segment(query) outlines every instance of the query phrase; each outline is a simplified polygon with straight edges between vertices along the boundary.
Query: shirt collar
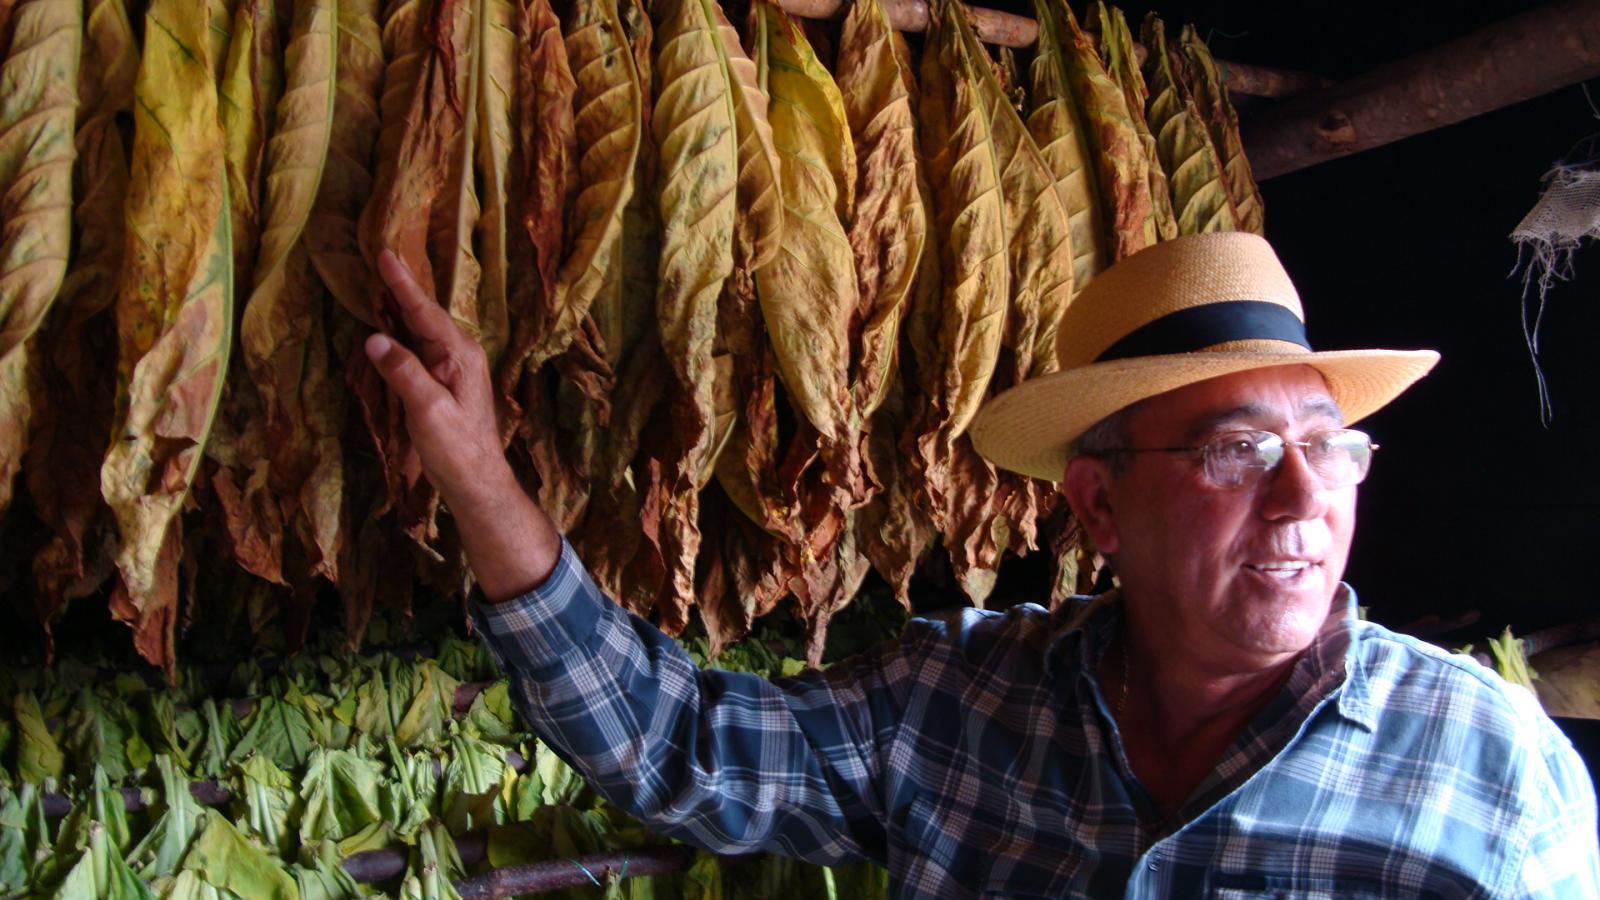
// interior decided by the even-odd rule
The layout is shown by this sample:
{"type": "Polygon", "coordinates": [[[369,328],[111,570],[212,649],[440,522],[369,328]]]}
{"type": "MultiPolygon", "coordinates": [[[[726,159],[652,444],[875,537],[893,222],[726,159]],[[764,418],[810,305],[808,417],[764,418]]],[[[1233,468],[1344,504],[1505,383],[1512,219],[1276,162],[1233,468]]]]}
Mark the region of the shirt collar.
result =
{"type": "MultiPolygon", "coordinates": [[[[1315,702],[1337,690],[1337,713],[1370,732],[1376,728],[1376,709],[1371,701],[1369,686],[1357,659],[1355,635],[1360,619],[1356,593],[1348,583],[1341,583],[1330,604],[1329,612],[1319,632],[1297,662],[1287,687],[1295,698],[1315,702]]],[[[1055,633],[1047,646],[1044,667],[1046,675],[1055,680],[1063,676],[1062,662],[1076,655],[1078,675],[1094,679],[1100,661],[1120,627],[1123,611],[1119,590],[1113,590],[1100,595],[1071,597],[1056,613],[1055,633]]]]}

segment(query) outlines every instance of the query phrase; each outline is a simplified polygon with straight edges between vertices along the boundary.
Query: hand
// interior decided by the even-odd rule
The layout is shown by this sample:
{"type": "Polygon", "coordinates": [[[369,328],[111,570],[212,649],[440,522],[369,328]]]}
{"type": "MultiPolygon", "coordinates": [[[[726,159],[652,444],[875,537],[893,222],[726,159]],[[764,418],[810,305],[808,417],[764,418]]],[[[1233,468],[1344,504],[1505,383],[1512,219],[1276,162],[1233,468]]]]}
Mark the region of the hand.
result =
{"type": "Polygon", "coordinates": [[[495,404],[488,363],[482,349],[419,284],[396,254],[384,249],[377,265],[417,346],[416,354],[386,334],[371,334],[364,347],[375,367],[403,404],[407,429],[429,480],[438,489],[455,520],[470,566],[489,601],[505,600],[527,592],[547,579],[560,554],[560,537],[550,519],[525,495],[506,461],[498,431],[495,404]]]}
{"type": "Polygon", "coordinates": [[[404,405],[407,430],[420,457],[425,474],[451,507],[471,503],[475,495],[503,491],[514,479],[506,462],[498,433],[490,374],[484,351],[419,284],[407,266],[390,250],[379,253],[378,271],[392,293],[406,327],[417,340],[416,354],[387,334],[372,334],[364,346],[375,367],[404,405]]]}

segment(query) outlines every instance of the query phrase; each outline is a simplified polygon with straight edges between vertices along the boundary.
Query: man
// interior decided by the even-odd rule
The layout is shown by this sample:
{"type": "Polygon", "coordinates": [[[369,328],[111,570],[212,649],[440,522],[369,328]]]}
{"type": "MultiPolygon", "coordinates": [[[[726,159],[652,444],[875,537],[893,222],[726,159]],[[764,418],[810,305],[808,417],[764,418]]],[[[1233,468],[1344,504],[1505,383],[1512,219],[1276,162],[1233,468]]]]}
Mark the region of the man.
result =
{"type": "Polygon", "coordinates": [[[1063,483],[1075,515],[1118,573],[1119,590],[1057,615],[1030,604],[1002,614],[968,611],[954,623],[914,620],[900,639],[828,670],[777,681],[696,668],[669,639],[601,596],[549,522],[519,490],[500,452],[484,358],[390,256],[381,265],[422,356],[376,335],[367,350],[403,402],[424,466],[455,516],[487,602],[474,611],[531,724],[613,802],[674,836],[724,853],[768,849],[828,864],[866,857],[888,866],[897,897],[1590,896],[1600,891],[1594,794],[1582,762],[1531,696],[1475,664],[1355,619],[1355,594],[1339,582],[1352,536],[1356,493],[1375,446],[1345,426],[1385,404],[1435,364],[1433,352],[1310,351],[1294,289],[1266,242],[1247,234],[1191,236],[1145,250],[1103,273],[1074,302],[1060,328],[1062,372],[1023,384],[990,402],[972,427],[976,447],[999,466],[1063,483]]]}

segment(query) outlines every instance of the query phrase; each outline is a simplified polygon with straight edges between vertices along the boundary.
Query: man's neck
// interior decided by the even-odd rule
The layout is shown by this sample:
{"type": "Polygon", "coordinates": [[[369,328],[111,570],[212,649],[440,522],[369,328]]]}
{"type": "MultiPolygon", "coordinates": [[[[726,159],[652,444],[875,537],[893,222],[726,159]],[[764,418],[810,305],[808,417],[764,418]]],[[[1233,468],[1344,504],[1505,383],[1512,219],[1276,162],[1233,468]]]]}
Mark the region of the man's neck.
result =
{"type": "Polygon", "coordinates": [[[1203,660],[1181,647],[1163,646],[1159,639],[1151,640],[1152,631],[1124,625],[1124,632],[1102,665],[1103,684],[1116,685],[1117,718],[1132,769],[1166,815],[1176,812],[1204,780],[1250,722],[1283,687],[1299,654],[1288,654],[1243,665],[1220,665],[1203,660]]]}

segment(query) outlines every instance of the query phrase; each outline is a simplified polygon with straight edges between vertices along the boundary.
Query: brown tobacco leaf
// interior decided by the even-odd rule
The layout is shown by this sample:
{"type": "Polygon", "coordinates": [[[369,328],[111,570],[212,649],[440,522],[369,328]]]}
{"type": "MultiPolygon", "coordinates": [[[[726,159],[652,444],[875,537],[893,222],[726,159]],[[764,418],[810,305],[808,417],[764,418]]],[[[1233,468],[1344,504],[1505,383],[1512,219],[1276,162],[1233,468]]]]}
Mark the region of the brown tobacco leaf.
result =
{"type": "Polygon", "coordinates": [[[1150,195],[1157,240],[1171,240],[1179,234],[1166,172],[1162,169],[1156,140],[1147,122],[1146,111],[1149,95],[1135,56],[1132,36],[1121,10],[1096,0],[1089,15],[1099,31],[1100,45],[1107,72],[1123,91],[1131,117],[1147,162],[1150,195]]]}
{"type": "Polygon", "coordinates": [[[30,341],[43,322],[63,283],[71,237],[73,141],[81,38],[81,5],[75,0],[33,0],[17,4],[12,17],[10,46],[0,70],[0,170],[0,515],[8,507],[16,474],[20,471],[38,386],[38,346],[30,341]]]}
{"type": "Polygon", "coordinates": [[[618,278],[616,255],[620,247],[625,207],[631,196],[643,126],[638,71],[614,0],[577,0],[566,24],[566,50],[575,84],[573,118],[577,150],[575,192],[566,209],[565,253],[553,290],[543,296],[535,312],[522,318],[501,374],[502,391],[512,390],[523,371],[534,371],[548,359],[566,350],[606,282],[618,278]]]}
{"type": "Polygon", "coordinates": [[[715,372],[712,357],[718,299],[736,264],[747,273],[768,261],[775,251],[781,214],[776,162],[755,70],[718,6],[709,0],[667,0],[656,7],[659,49],[655,73],[660,85],[652,121],[661,159],[660,214],[662,231],[657,313],[663,349],[681,390],[669,398],[672,411],[671,441],[663,460],[660,541],[668,576],[661,608],[664,626],[673,633],[683,627],[694,591],[694,562],[699,546],[697,491],[701,477],[715,461],[713,425],[715,372]]]}
{"type": "Polygon", "coordinates": [[[41,365],[49,399],[42,407],[26,468],[32,506],[54,535],[34,559],[35,607],[49,646],[53,624],[62,614],[73,584],[91,576],[88,554],[98,547],[105,522],[97,478],[114,415],[116,356],[115,317],[109,310],[115,299],[124,248],[123,208],[128,187],[128,153],[115,117],[131,108],[138,63],[137,48],[123,0],[100,0],[88,7],[84,30],[83,60],[78,79],[79,102],[74,179],[79,186],[74,219],[79,237],[71,272],[67,275],[41,342],[45,352],[41,365]]]}
{"type": "Polygon", "coordinates": [[[1238,230],[1237,217],[1223,177],[1222,165],[1198,110],[1176,74],[1167,45],[1164,24],[1152,13],[1144,21],[1142,36],[1149,53],[1147,64],[1151,93],[1146,117],[1157,140],[1158,157],[1169,178],[1179,234],[1238,230]]]}
{"type": "Polygon", "coordinates": [[[914,501],[915,487],[910,467],[897,442],[910,420],[903,380],[895,379],[889,383],[884,402],[869,424],[866,459],[876,481],[884,487],[858,514],[856,524],[860,546],[876,571],[894,589],[897,600],[910,611],[909,585],[917,564],[934,536],[932,523],[920,504],[914,501]]]}
{"type": "MultiPolygon", "coordinates": [[[[475,114],[475,60],[481,36],[472,19],[473,8],[467,0],[442,0],[427,11],[425,43],[414,45],[411,41],[422,11],[402,2],[390,8],[383,37],[389,61],[381,110],[384,124],[378,140],[378,166],[372,198],[362,215],[359,227],[361,251],[375,272],[378,252],[390,248],[404,261],[426,292],[438,297],[459,325],[481,340],[476,302],[478,267],[471,254],[471,235],[477,212],[472,173],[475,114]],[[408,93],[399,83],[409,79],[414,89],[408,93]]],[[[384,391],[375,396],[363,387],[360,398],[388,473],[389,488],[404,530],[425,548],[437,538],[437,493],[422,475],[420,461],[406,436],[396,401],[384,391]]]]}
{"type": "Polygon", "coordinates": [[[1184,25],[1180,41],[1182,58],[1186,64],[1180,68],[1180,75],[1207,126],[1212,142],[1222,161],[1224,180],[1237,213],[1241,229],[1258,234],[1264,234],[1264,204],[1242,144],[1237,114],[1229,96],[1221,74],[1205,43],[1198,38],[1193,25],[1184,25]]]}
{"type": "Polygon", "coordinates": [[[241,0],[232,16],[225,71],[220,84],[219,114],[224,134],[233,245],[235,277],[240,285],[251,284],[259,234],[264,217],[261,207],[261,189],[266,142],[273,129],[273,122],[284,85],[277,0],[241,0]]]}
{"type": "Polygon", "coordinates": [[[1081,291],[1095,275],[1110,263],[1111,252],[1095,170],[1094,150],[1091,145],[1091,119],[1070,87],[1075,77],[1069,33],[1055,20],[1054,0],[1040,0],[1035,5],[1040,24],[1038,43],[1030,70],[1031,90],[1027,124],[1031,135],[1054,176],[1056,188],[1070,221],[1073,258],[1073,293],[1081,291]]]}
{"type": "Polygon", "coordinates": [[[865,421],[879,407],[894,377],[901,320],[908,304],[927,240],[927,216],[919,186],[921,164],[917,148],[909,56],[903,37],[890,24],[879,0],[863,0],[852,5],[841,28],[836,75],[858,156],[857,201],[848,232],[858,278],[859,297],[851,327],[855,340],[852,393],[857,412],[865,421]]]}
{"type": "Polygon", "coordinates": [[[949,457],[956,439],[965,431],[987,389],[1004,337],[1006,309],[1011,291],[1002,167],[994,152],[994,118],[1005,103],[984,90],[995,83],[985,61],[972,59],[962,35],[964,8],[945,0],[930,9],[930,29],[922,60],[921,144],[932,151],[927,163],[938,216],[935,238],[942,267],[943,299],[936,314],[938,326],[927,328],[917,360],[921,394],[926,398],[915,424],[917,462],[929,512],[941,523],[950,482],[949,457]]]}
{"type": "Polygon", "coordinates": [[[177,605],[175,578],[165,576],[166,560],[179,544],[175,521],[185,500],[215,414],[224,379],[232,329],[232,272],[222,133],[217,119],[217,94],[205,25],[178,0],[154,0],[147,14],[144,52],[135,89],[135,125],[127,203],[128,243],[117,304],[120,355],[118,410],[115,437],[101,471],[102,493],[116,516],[123,543],[117,561],[123,583],[112,608],[135,629],[135,644],[148,661],[172,671],[171,632],[177,605]]]}
{"type": "Polygon", "coordinates": [[[371,164],[374,143],[379,133],[378,98],[384,75],[384,61],[377,0],[339,0],[337,14],[336,97],[328,151],[313,209],[302,238],[322,282],[346,311],[374,330],[381,325],[374,311],[371,289],[374,278],[362,257],[357,238],[357,221],[374,185],[371,164]]]}
{"type": "Polygon", "coordinates": [[[337,581],[343,465],[338,439],[343,417],[343,399],[329,375],[330,362],[326,326],[327,296],[317,278],[302,238],[314,204],[328,155],[337,93],[335,78],[337,27],[334,0],[298,0],[286,53],[287,84],[276,115],[277,129],[268,143],[265,212],[255,283],[241,322],[241,350],[263,404],[271,466],[270,485],[282,508],[284,522],[296,522],[310,575],[337,581]]]}
{"type": "MultiPolygon", "coordinates": [[[[519,0],[515,21],[519,50],[516,57],[516,129],[518,141],[511,187],[519,228],[509,240],[517,249],[508,262],[514,278],[508,294],[508,323],[513,337],[498,369],[497,381],[502,400],[501,433],[510,442],[524,414],[517,401],[518,390],[528,390],[524,384],[525,354],[520,347],[534,334],[554,298],[563,249],[565,215],[575,193],[576,132],[573,117],[573,100],[576,89],[559,20],[547,0],[519,0]]],[[[539,378],[534,371],[527,378],[539,378]]]]}

